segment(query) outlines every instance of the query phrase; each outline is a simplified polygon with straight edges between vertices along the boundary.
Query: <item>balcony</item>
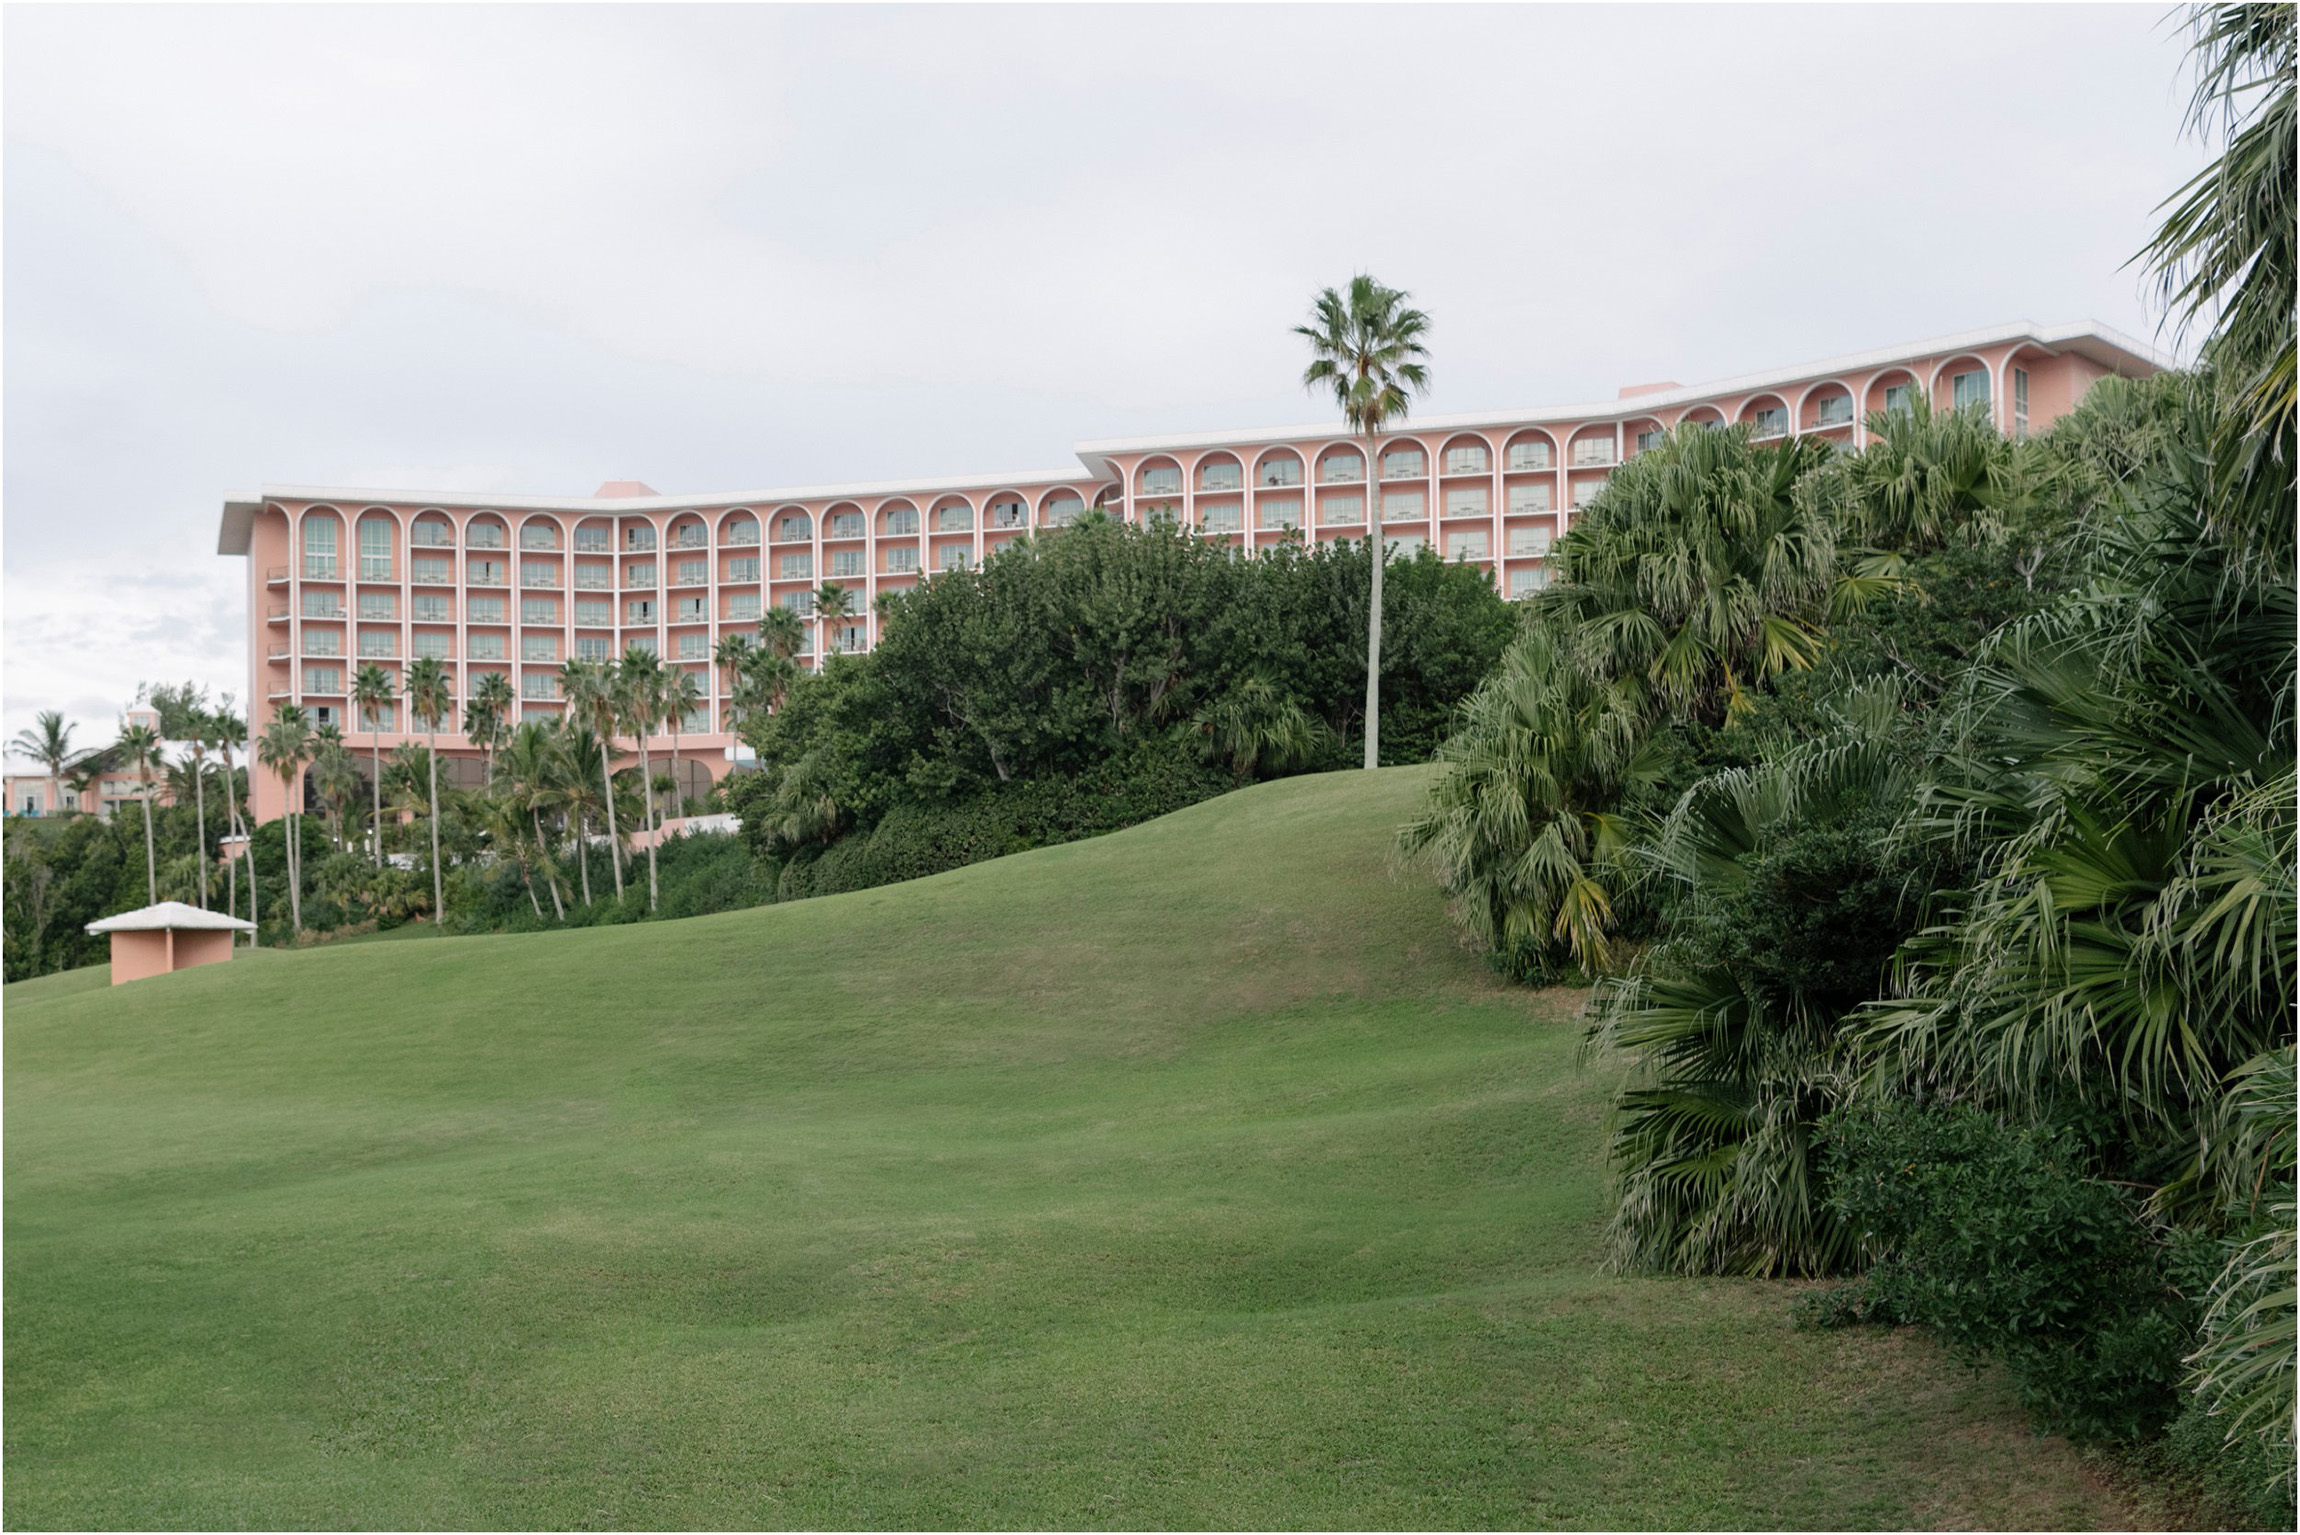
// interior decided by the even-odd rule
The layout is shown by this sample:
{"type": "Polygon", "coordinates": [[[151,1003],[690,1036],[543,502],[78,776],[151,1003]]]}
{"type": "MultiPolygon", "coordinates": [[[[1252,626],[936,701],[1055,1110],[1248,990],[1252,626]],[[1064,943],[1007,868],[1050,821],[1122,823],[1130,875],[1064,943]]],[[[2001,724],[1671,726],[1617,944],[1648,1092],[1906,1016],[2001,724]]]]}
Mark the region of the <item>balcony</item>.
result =
{"type": "Polygon", "coordinates": [[[399,657],[397,645],[394,643],[380,648],[372,645],[363,645],[357,654],[360,660],[397,660],[399,657]]]}
{"type": "Polygon", "coordinates": [[[274,604],[267,607],[266,618],[268,624],[286,623],[291,616],[291,607],[286,604],[274,604]]]}
{"type": "Polygon", "coordinates": [[[535,590],[557,590],[561,586],[557,571],[549,572],[522,572],[520,585],[522,589],[535,590]]]}
{"type": "Polygon", "coordinates": [[[290,575],[290,568],[285,566],[268,568],[266,575],[266,586],[283,586],[289,583],[290,575]]]}
{"type": "Polygon", "coordinates": [[[708,575],[681,575],[674,578],[670,584],[674,587],[702,587],[708,584],[708,575]]]}
{"type": "Polygon", "coordinates": [[[1587,441],[1575,444],[1572,459],[1573,466],[1577,468],[1590,467],[1609,467],[1613,462],[1613,444],[1609,440],[1591,442],[1587,441]]]}
{"type": "Polygon", "coordinates": [[[509,588],[508,572],[503,571],[491,571],[477,568],[466,575],[466,584],[472,586],[509,588]]]}
{"type": "Polygon", "coordinates": [[[267,699],[276,702],[290,698],[292,694],[292,690],[289,684],[282,682],[273,682],[267,685],[267,699]]]}
{"type": "Polygon", "coordinates": [[[411,584],[429,586],[444,586],[452,584],[453,578],[451,574],[445,573],[417,571],[411,577],[411,584]]]}
{"type": "Polygon", "coordinates": [[[1026,519],[1020,508],[1014,509],[998,509],[993,511],[988,526],[994,530],[1019,529],[1024,528],[1026,519]]]}
{"type": "Polygon", "coordinates": [[[284,644],[275,644],[268,647],[266,653],[266,660],[273,662],[281,662],[287,659],[291,653],[290,648],[284,644]]]}
{"type": "Polygon", "coordinates": [[[704,549],[707,545],[707,540],[700,530],[682,530],[679,536],[669,542],[668,547],[674,549],[704,549]]]}
{"type": "Polygon", "coordinates": [[[455,547],[455,539],[451,530],[436,530],[419,525],[411,532],[410,545],[416,548],[440,548],[451,549],[455,547]]]}
{"type": "Polygon", "coordinates": [[[760,541],[758,529],[755,524],[747,528],[734,528],[722,542],[723,546],[732,547],[756,547],[760,541]]]}

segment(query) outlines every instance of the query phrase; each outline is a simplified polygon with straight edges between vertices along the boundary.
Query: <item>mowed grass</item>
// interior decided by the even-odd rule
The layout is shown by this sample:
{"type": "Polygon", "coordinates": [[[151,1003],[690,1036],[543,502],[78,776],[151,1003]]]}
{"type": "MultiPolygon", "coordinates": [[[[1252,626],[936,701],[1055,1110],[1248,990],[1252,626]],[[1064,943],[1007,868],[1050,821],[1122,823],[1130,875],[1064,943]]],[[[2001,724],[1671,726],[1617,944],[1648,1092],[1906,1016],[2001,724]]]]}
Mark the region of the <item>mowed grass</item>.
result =
{"type": "Polygon", "coordinates": [[[1426,878],[1390,872],[1389,840],[1427,780],[1415,769],[1299,779],[1249,790],[1129,832],[880,890],[680,923],[269,954],[112,990],[81,974],[6,991],[6,1521],[11,1526],[2087,1526],[2136,1517],[2062,1442],[2032,1437],[2002,1390],[1901,1334],[1798,1332],[1786,1286],[1619,1278],[1599,1272],[1600,1125],[1619,1064],[1579,1060],[1573,996],[1507,989],[1456,943],[1426,878]]]}

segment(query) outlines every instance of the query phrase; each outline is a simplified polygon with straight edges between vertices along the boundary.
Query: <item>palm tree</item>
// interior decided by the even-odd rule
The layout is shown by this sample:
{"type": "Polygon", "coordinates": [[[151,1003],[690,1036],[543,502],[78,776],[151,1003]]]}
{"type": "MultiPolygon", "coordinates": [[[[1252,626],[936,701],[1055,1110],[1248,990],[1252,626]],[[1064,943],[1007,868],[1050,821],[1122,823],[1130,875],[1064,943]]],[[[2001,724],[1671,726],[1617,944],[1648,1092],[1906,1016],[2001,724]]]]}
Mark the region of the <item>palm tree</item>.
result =
{"type": "Polygon", "coordinates": [[[157,880],[153,825],[151,815],[152,769],[161,761],[162,743],[158,732],[151,726],[136,723],[123,729],[116,748],[121,760],[136,767],[140,783],[139,801],[142,805],[147,849],[147,867],[149,903],[157,904],[157,880]]]}
{"type": "Polygon", "coordinates": [[[555,745],[561,759],[557,776],[562,805],[571,821],[576,842],[584,906],[593,904],[588,868],[588,829],[613,790],[604,743],[581,714],[573,711],[572,700],[567,724],[556,734],[555,745]]]}
{"type": "Polygon", "coordinates": [[[491,787],[502,801],[525,814],[532,828],[537,863],[545,874],[558,920],[565,922],[565,911],[557,886],[556,862],[541,820],[545,809],[555,810],[565,801],[559,782],[561,764],[552,727],[540,721],[528,721],[517,726],[507,739],[491,771],[491,787]]]}
{"type": "Polygon", "coordinates": [[[703,703],[703,696],[695,673],[684,667],[677,667],[667,674],[664,701],[665,716],[671,736],[671,771],[677,808],[682,815],[685,810],[684,784],[680,773],[679,738],[684,719],[703,703]]]}
{"type": "Polygon", "coordinates": [[[779,605],[767,609],[758,622],[757,631],[761,648],[769,656],[791,662],[805,648],[806,638],[805,622],[796,610],[779,605]]]}
{"type": "Polygon", "coordinates": [[[280,705],[256,746],[259,759],[281,779],[286,802],[283,827],[293,932],[300,934],[300,795],[302,769],[312,743],[307,717],[300,705],[280,705]]]}
{"type": "Polygon", "coordinates": [[[42,711],[36,717],[36,728],[19,732],[9,748],[21,756],[40,763],[47,772],[50,810],[60,807],[63,774],[85,753],[75,751],[71,745],[72,727],[60,711],[42,711]]]}
{"type": "Polygon", "coordinates": [[[408,666],[404,680],[411,716],[425,725],[432,871],[434,890],[433,922],[440,922],[444,916],[443,875],[440,862],[436,735],[440,724],[453,710],[453,685],[444,665],[435,657],[420,657],[408,666]]]}
{"type": "Polygon", "coordinates": [[[380,869],[383,864],[382,770],[380,746],[382,711],[393,704],[397,689],[392,676],[378,664],[371,662],[361,666],[351,679],[351,698],[370,737],[373,832],[373,865],[380,869]]]}
{"type": "Polygon", "coordinates": [[[714,658],[724,680],[723,689],[728,699],[726,710],[731,717],[729,723],[730,732],[739,735],[739,710],[745,674],[759,659],[759,650],[749,637],[741,634],[729,634],[721,639],[714,652],[714,658]]]}
{"type": "MultiPolygon", "coordinates": [[[[227,694],[209,717],[211,731],[224,771],[228,823],[233,837],[241,839],[242,850],[251,870],[250,922],[258,921],[258,900],[253,869],[252,838],[240,813],[241,798],[234,753],[246,740],[245,724],[234,708],[232,696],[227,694]]],[[[227,866],[231,886],[228,898],[232,915],[236,916],[236,880],[240,857],[234,857],[227,866]]],[[[257,946],[257,935],[250,934],[250,947],[257,946]]]]}
{"type": "Polygon", "coordinates": [[[1423,337],[1430,323],[1421,311],[1405,307],[1408,293],[1386,288],[1368,275],[1354,275],[1345,294],[1329,287],[1314,302],[1311,322],[1294,330],[1310,342],[1313,360],[1302,377],[1305,389],[1330,388],[1349,430],[1361,438],[1371,556],[1367,657],[1365,768],[1379,766],[1379,686],[1382,633],[1383,548],[1375,456],[1378,440],[1389,423],[1406,417],[1410,395],[1426,393],[1430,383],[1423,337]]]}
{"type": "Polygon", "coordinates": [[[596,728],[599,745],[599,766],[617,900],[621,902],[624,892],[623,864],[612,779],[612,762],[620,680],[616,663],[610,660],[595,665],[578,659],[568,659],[561,667],[562,692],[571,718],[585,718],[596,728]]]}
{"type": "Polygon", "coordinates": [[[842,622],[851,615],[851,592],[836,582],[825,582],[814,591],[813,598],[820,641],[818,645],[818,666],[825,664],[831,651],[830,638],[831,626],[842,622]]]}
{"type": "Polygon", "coordinates": [[[187,785],[195,805],[195,829],[199,855],[197,882],[200,905],[205,908],[209,899],[205,852],[205,833],[202,729],[207,707],[205,689],[189,681],[181,684],[152,686],[145,698],[158,719],[158,728],[163,740],[186,741],[191,747],[187,785]]]}
{"type": "Polygon", "coordinates": [[[338,727],[331,724],[317,727],[312,736],[312,782],[328,808],[338,852],[348,852],[350,807],[360,785],[359,776],[342,732],[338,727]]]}
{"type": "Polygon", "coordinates": [[[659,894],[657,867],[655,795],[647,749],[647,737],[661,716],[664,677],[659,659],[654,652],[634,646],[626,651],[620,663],[616,711],[636,740],[640,762],[640,779],[649,840],[649,912],[656,910],[659,894]]]}

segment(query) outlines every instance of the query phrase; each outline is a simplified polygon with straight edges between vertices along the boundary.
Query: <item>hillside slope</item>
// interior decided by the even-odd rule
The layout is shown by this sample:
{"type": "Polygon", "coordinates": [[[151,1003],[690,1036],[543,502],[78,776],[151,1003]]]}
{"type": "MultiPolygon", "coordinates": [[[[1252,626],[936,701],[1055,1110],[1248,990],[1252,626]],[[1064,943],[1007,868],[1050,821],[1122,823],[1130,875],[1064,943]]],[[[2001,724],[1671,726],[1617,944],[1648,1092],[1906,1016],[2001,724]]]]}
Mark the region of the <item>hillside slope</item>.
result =
{"type": "Polygon", "coordinates": [[[1388,872],[1389,837],[1427,779],[1415,768],[1268,784],[1131,831],[873,891],[677,923],[271,954],[113,990],[48,978],[6,993],[6,1518],[10,1526],[2040,1525],[2130,1521],[2058,1443],[2031,1439],[2001,1396],[1903,1337],[1795,1332],[1782,1287],[1615,1279],[1596,1272],[1599,1128],[1613,1069],[1578,1064],[1570,998],[1505,989],[1455,943],[1426,879],[1388,872]]]}

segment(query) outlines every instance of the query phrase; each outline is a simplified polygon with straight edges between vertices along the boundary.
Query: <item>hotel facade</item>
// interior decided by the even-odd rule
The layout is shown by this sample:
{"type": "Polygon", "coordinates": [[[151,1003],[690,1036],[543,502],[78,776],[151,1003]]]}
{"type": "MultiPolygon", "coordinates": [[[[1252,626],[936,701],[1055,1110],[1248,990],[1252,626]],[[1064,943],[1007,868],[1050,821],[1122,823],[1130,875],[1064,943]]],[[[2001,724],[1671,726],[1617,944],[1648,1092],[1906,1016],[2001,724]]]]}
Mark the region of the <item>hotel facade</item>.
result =
{"type": "MultiPolygon", "coordinates": [[[[361,750],[425,738],[402,700],[376,718],[353,718],[347,693],[354,670],[374,663],[398,681],[410,659],[434,656],[447,667],[459,706],[486,672],[505,675],[526,719],[560,714],[559,667],[567,659],[607,660],[636,645],[695,675],[704,703],[677,724],[684,793],[700,796],[732,763],[731,684],[711,659],[724,636],[751,633],[770,604],[808,615],[809,650],[867,651],[876,640],[876,599],[1098,509],[1129,522],[1170,515],[1202,537],[1241,549],[1366,536],[1368,497],[1378,495],[1384,541],[1482,567],[1510,598],[1543,586],[1549,549],[1619,466],[1681,423],[1745,424],[1760,439],[1814,436],[1855,450],[1866,444],[1865,418],[1921,391],[1941,407],[1982,406],[2008,435],[2043,431],[2103,376],[2146,376],[2171,364],[2150,347],[2093,323],[2045,328],[2023,323],[1688,388],[1672,382],[1624,387],[1614,400],[1542,409],[1411,419],[1382,439],[1369,466],[1361,443],[1329,425],[1077,443],[1075,464],[1045,471],[671,497],[634,482],[610,482],[590,497],[560,498],[275,485],[224,500],[218,550],[247,561],[251,738],[287,703],[343,730],[361,750]],[[854,594],[852,615],[832,625],[813,620],[812,592],[827,580],[854,594]]],[[[482,753],[457,729],[439,733],[443,775],[476,784],[482,753]]],[[[251,796],[259,822],[281,814],[286,794],[275,776],[256,773],[251,796]]],[[[659,762],[674,745],[668,727],[648,743],[659,762]]]]}

